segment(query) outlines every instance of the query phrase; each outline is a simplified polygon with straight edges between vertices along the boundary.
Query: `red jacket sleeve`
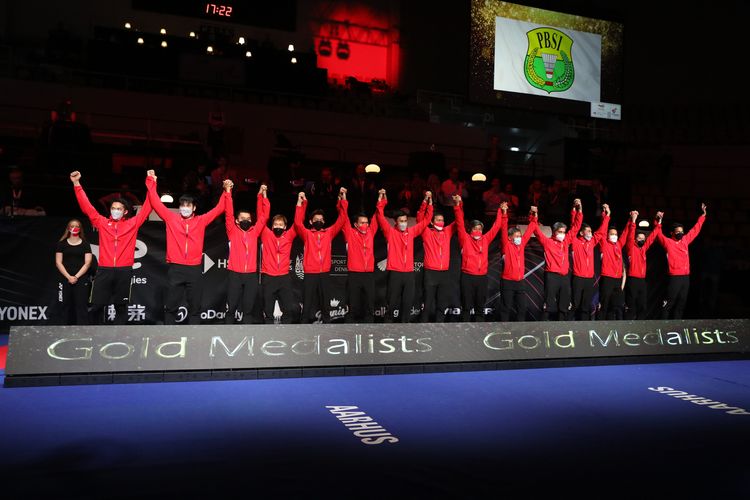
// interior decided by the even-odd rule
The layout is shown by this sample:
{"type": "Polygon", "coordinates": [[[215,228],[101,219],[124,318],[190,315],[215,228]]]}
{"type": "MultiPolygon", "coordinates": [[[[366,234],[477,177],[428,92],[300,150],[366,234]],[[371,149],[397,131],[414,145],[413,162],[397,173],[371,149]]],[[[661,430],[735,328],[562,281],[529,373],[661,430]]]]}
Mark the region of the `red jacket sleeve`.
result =
{"type": "Polygon", "coordinates": [[[422,221],[417,224],[413,227],[415,236],[419,236],[431,222],[433,215],[433,204],[427,204],[426,212],[422,221]]]}
{"type": "Polygon", "coordinates": [[[161,201],[156,190],[157,183],[150,178],[147,178],[146,182],[147,190],[147,195],[152,207],[156,211],[160,218],[166,222],[169,219],[174,215],[161,201]]]}
{"type": "Polygon", "coordinates": [[[225,211],[225,206],[227,198],[231,199],[231,193],[224,191],[221,196],[215,207],[214,207],[208,212],[199,217],[204,219],[206,225],[210,224],[214,219],[221,215],[221,213],[225,211]]]}
{"type": "Polygon", "coordinates": [[[95,208],[91,204],[82,186],[79,185],[74,187],[75,196],[82,211],[90,220],[94,227],[98,227],[106,218],[99,214],[95,208]]]}
{"type": "Polygon", "coordinates": [[[606,238],[607,233],[610,219],[610,216],[602,214],[602,221],[600,226],[594,234],[592,239],[595,246],[601,241],[606,238]]]}
{"type": "MultiPolygon", "coordinates": [[[[462,203],[454,206],[454,212],[455,220],[454,224],[459,223],[463,226],[465,224],[464,219],[464,215],[462,207],[462,203]]],[[[457,234],[460,246],[462,246],[466,243],[468,239],[468,235],[466,231],[462,228],[457,228],[457,234]]]]}
{"type": "Polygon", "coordinates": [[[701,230],[703,224],[705,220],[705,215],[701,215],[698,219],[698,221],[684,237],[685,240],[688,245],[697,237],[701,230]]]}
{"type": "Polygon", "coordinates": [[[152,210],[152,206],[151,205],[150,200],[147,196],[144,202],[137,214],[135,220],[136,227],[140,227],[147,219],[152,210]]]}
{"type": "MultiPolygon", "coordinates": [[[[266,224],[270,215],[270,203],[267,197],[265,197],[261,194],[259,194],[257,199],[256,208],[256,226],[260,227],[264,227],[266,224]]],[[[230,197],[228,200],[232,198],[230,197]]]]}
{"type": "Polygon", "coordinates": [[[304,200],[302,205],[297,205],[295,210],[294,227],[296,229],[296,233],[304,240],[306,236],[309,231],[304,225],[304,219],[306,211],[307,205],[307,200],[304,200]]]}
{"type": "Polygon", "coordinates": [[[384,208],[387,204],[387,200],[383,200],[377,202],[376,209],[376,217],[381,230],[387,239],[392,229],[390,226],[383,213],[384,208]]]}
{"type": "Polygon", "coordinates": [[[536,224],[533,229],[533,232],[539,242],[542,246],[542,247],[546,249],[549,243],[548,239],[541,230],[540,226],[538,222],[538,218],[534,217],[530,217],[530,222],[532,219],[536,221],[536,224]]]}
{"type": "Polygon", "coordinates": [[[582,212],[575,209],[571,210],[571,226],[566,234],[566,240],[570,243],[574,237],[575,238],[579,231],[582,223],[583,216],[582,212]]]}
{"type": "Polygon", "coordinates": [[[525,247],[534,232],[535,228],[536,228],[538,223],[536,218],[530,217],[528,226],[522,237],[522,245],[525,247]]]}
{"type": "Polygon", "coordinates": [[[229,238],[234,230],[235,226],[234,208],[233,200],[230,194],[224,205],[225,219],[225,223],[227,235],[229,238]]]}
{"type": "Polygon", "coordinates": [[[500,243],[503,254],[506,249],[509,242],[507,238],[508,224],[508,217],[507,213],[505,214],[500,213],[499,217],[500,219],[500,229],[504,234],[500,238],[500,243]]]}
{"type": "MultiPolygon", "coordinates": [[[[502,210],[498,209],[495,221],[489,231],[485,235],[489,242],[491,242],[503,228],[502,223],[503,213],[502,215],[502,210]]],[[[507,234],[507,216],[506,218],[506,223],[505,227],[503,231],[504,235],[501,235],[501,240],[506,232],[507,234]]],[[[531,234],[530,232],[529,237],[530,239],[531,234]]]]}
{"type": "Polygon", "coordinates": [[[427,203],[423,201],[420,206],[417,212],[416,217],[416,221],[418,224],[422,222],[428,209],[427,207],[433,205],[427,203]]]}
{"type": "MultiPolygon", "coordinates": [[[[338,217],[336,221],[328,230],[332,234],[330,235],[331,241],[339,233],[348,221],[348,215],[346,210],[342,211],[338,209],[338,217]]],[[[341,205],[340,204],[343,200],[339,200],[337,208],[341,205]]]]}
{"type": "Polygon", "coordinates": [[[629,221],[626,225],[619,237],[618,240],[618,245],[619,245],[621,249],[626,245],[631,229],[631,222],[633,221],[629,221]]]}
{"type": "MultiPolygon", "coordinates": [[[[644,250],[648,250],[648,249],[654,242],[658,234],[661,234],[662,228],[661,223],[654,221],[654,228],[646,239],[644,246],[644,250]]],[[[635,237],[635,229],[631,237],[633,240],[635,237]]]]}

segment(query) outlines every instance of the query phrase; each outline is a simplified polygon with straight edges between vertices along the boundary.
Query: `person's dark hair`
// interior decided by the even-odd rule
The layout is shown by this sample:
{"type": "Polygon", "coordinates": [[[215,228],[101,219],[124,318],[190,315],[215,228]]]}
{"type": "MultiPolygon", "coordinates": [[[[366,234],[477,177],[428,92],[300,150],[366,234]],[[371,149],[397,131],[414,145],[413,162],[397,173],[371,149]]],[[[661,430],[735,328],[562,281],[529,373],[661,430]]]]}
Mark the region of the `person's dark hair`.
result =
{"type": "Polygon", "coordinates": [[[407,213],[402,210],[398,210],[393,213],[393,218],[396,219],[403,216],[407,216],[407,213]]]}
{"type": "Polygon", "coordinates": [[[567,225],[561,222],[556,222],[552,227],[552,231],[555,232],[556,232],[560,229],[567,229],[567,225]]]}
{"type": "Polygon", "coordinates": [[[314,216],[319,215],[323,216],[325,219],[325,214],[323,210],[321,209],[315,209],[310,215],[310,220],[312,220],[314,216]]]}
{"type": "Polygon", "coordinates": [[[580,231],[583,232],[584,230],[588,228],[591,229],[591,226],[587,223],[582,223],[580,227],[580,231]]]}
{"type": "Polygon", "coordinates": [[[470,224],[469,228],[472,229],[477,226],[481,226],[481,228],[484,228],[484,224],[479,220],[472,220],[471,222],[470,220],[470,224]]]}
{"type": "Polygon", "coordinates": [[[363,212],[360,212],[356,214],[354,220],[356,221],[360,218],[366,218],[368,221],[369,223],[370,218],[367,214],[363,212]]]}
{"type": "Polygon", "coordinates": [[[195,206],[196,205],[196,201],[194,197],[192,195],[188,194],[185,194],[181,195],[178,201],[179,205],[186,204],[191,204],[195,206]]]}
{"type": "Polygon", "coordinates": [[[645,231],[639,230],[635,233],[636,238],[638,237],[636,236],[643,235],[645,238],[647,235],[647,233],[645,231]]]}
{"type": "Polygon", "coordinates": [[[249,210],[245,208],[240,208],[235,210],[235,217],[236,219],[239,218],[239,214],[242,213],[246,213],[250,215],[254,219],[253,213],[249,210]]]}
{"type": "Polygon", "coordinates": [[[673,233],[678,227],[683,227],[684,230],[684,225],[680,223],[676,222],[672,224],[671,229],[673,233]]]}
{"type": "Polygon", "coordinates": [[[511,237],[517,232],[521,232],[520,228],[517,227],[513,227],[508,229],[508,236],[511,237]]]}
{"type": "Polygon", "coordinates": [[[62,241],[67,239],[70,235],[69,227],[72,222],[78,222],[80,228],[80,232],[78,236],[84,241],[86,241],[84,226],[79,219],[72,219],[67,222],[64,232],[61,237],[58,241],[62,241]]]}
{"type": "Polygon", "coordinates": [[[287,219],[284,215],[278,214],[272,218],[272,223],[275,221],[282,221],[285,226],[287,225],[287,219]]]}
{"type": "Polygon", "coordinates": [[[444,214],[441,211],[437,210],[433,211],[432,220],[436,220],[434,219],[439,216],[443,216],[444,218],[444,214]]]}

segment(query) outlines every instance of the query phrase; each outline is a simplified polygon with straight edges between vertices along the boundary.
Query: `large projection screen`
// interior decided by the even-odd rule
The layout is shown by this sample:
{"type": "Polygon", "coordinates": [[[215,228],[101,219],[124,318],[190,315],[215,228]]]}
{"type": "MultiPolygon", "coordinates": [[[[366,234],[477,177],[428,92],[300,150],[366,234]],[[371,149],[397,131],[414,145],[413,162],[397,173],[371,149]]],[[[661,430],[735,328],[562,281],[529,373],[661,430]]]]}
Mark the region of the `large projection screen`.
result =
{"type": "Polygon", "coordinates": [[[584,114],[589,114],[592,103],[606,102],[619,104],[622,100],[622,53],[623,25],[616,22],[562,13],[495,0],[471,0],[471,57],[470,97],[477,102],[514,105],[584,114]]]}

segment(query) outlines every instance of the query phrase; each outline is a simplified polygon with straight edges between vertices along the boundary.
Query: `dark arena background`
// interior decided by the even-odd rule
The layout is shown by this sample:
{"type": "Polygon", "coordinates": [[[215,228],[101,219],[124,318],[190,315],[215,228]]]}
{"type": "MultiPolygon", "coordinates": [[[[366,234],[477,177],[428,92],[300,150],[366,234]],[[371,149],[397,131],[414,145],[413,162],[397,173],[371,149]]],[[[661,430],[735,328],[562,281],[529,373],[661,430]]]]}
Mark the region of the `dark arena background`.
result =
{"type": "MultiPolygon", "coordinates": [[[[500,0],[298,0],[210,2],[189,0],[9,0],[0,4],[0,468],[2,498],[533,498],[548,494],[590,497],[750,497],[750,384],[750,102],[742,85],[748,3],[737,0],[685,3],[500,0]],[[198,312],[175,284],[167,253],[169,218],[151,212],[137,231],[132,264],[124,266],[130,302],[98,310],[84,298],[77,318],[67,290],[102,286],[112,243],[80,208],[70,174],[77,170],[89,201],[103,218],[120,199],[132,215],[147,209],[147,172],[153,169],[164,210],[179,213],[181,194],[191,195],[199,216],[229,197],[256,221],[256,194],[266,191],[271,217],[282,214],[291,228],[300,191],[308,199],[305,223],[321,208],[327,226],[336,222],[339,192],[345,187],[348,207],[343,226],[375,213],[381,188],[387,191],[386,219],[391,226],[401,213],[413,227],[425,192],[455,231],[470,231],[476,219],[489,231],[503,202],[508,204],[508,224],[525,232],[538,208],[540,230],[547,238],[557,221],[571,226],[571,208],[580,199],[584,223],[599,229],[604,205],[611,207],[609,226],[622,233],[635,210],[637,231],[652,235],[657,212],[663,212],[662,235],[703,222],[699,234],[688,235],[689,289],[682,314],[668,313],[675,258],[656,240],[646,253],[646,306],[637,318],[618,292],[607,315],[598,310],[606,290],[601,251],[594,251],[590,314],[548,318],[545,250],[536,235],[527,242],[521,282],[529,303],[524,321],[501,321],[506,263],[500,243],[504,230],[489,243],[486,300],[472,311],[486,314],[486,321],[466,322],[462,300],[462,254],[458,237],[449,240],[441,318],[423,318],[430,256],[422,237],[414,239],[414,297],[393,323],[388,322],[389,252],[395,251],[379,228],[373,242],[373,321],[352,320],[352,274],[344,234],[334,237],[321,305],[308,307],[309,323],[287,315],[275,299],[264,313],[264,276],[249,274],[260,292],[250,311],[227,312],[232,283],[227,230],[240,227],[222,213],[207,226],[194,273],[203,290],[198,312]],[[92,266],[75,284],[61,273],[56,256],[77,221],[92,255],[92,266]],[[169,299],[177,302],[174,325],[164,313],[169,299]],[[465,220],[455,220],[455,195],[460,195],[465,220]],[[227,178],[232,195],[221,195],[227,178]]],[[[298,312],[311,279],[301,237],[293,240],[285,289],[298,312]]]]}

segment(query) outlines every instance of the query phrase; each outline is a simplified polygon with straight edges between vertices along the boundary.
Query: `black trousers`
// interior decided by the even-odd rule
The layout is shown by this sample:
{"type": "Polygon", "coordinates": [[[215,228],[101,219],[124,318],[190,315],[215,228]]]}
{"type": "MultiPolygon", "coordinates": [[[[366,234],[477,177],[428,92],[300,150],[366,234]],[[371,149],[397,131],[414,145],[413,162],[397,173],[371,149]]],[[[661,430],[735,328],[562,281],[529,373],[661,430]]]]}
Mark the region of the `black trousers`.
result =
{"type": "Polygon", "coordinates": [[[415,289],[414,272],[407,272],[389,271],[388,276],[387,292],[388,298],[388,311],[384,318],[385,322],[389,323],[394,321],[394,319],[398,319],[403,323],[407,323],[410,321],[411,311],[413,305],[415,289]],[[398,315],[394,315],[398,309],[398,315]]]}
{"type": "Polygon", "coordinates": [[[474,321],[486,321],[485,308],[487,297],[488,280],[487,275],[473,275],[461,272],[461,279],[462,317],[462,321],[467,322],[471,321],[471,310],[474,309],[474,321]]]}
{"type": "Polygon", "coordinates": [[[330,308],[331,293],[330,278],[329,273],[305,273],[303,284],[303,306],[302,323],[310,324],[316,320],[316,315],[319,309],[321,312],[321,319],[323,323],[331,323],[330,308]]]}
{"type": "Polygon", "coordinates": [[[576,320],[583,320],[588,321],[592,319],[591,314],[591,307],[594,289],[595,278],[586,278],[573,276],[572,281],[572,303],[574,318],[576,320]]]}
{"type": "Polygon", "coordinates": [[[602,276],[600,280],[600,307],[598,319],[603,320],[608,320],[621,319],[620,307],[622,303],[622,290],[621,288],[622,278],[615,278],[602,276]]]}
{"type": "Polygon", "coordinates": [[[562,275],[551,272],[545,272],[545,308],[542,317],[545,321],[550,319],[565,320],[568,318],[568,313],[570,306],[571,291],[569,275],[562,275]]]}
{"type": "Polygon", "coordinates": [[[200,317],[202,301],[202,265],[191,266],[176,264],[169,264],[167,276],[168,284],[164,302],[165,306],[165,324],[171,325],[176,324],[181,299],[184,291],[185,296],[188,306],[188,314],[189,324],[200,324],[200,317]]]}
{"type": "Polygon", "coordinates": [[[626,287],[626,300],[627,312],[626,319],[632,320],[635,319],[647,319],[647,284],[645,278],[635,278],[631,276],[627,278],[626,287]]]}
{"type": "Polygon", "coordinates": [[[516,281],[512,280],[502,279],[502,289],[501,312],[500,316],[502,322],[510,322],[511,312],[515,307],[517,313],[515,321],[525,321],[527,308],[527,294],[524,280],[516,281]]]}
{"type": "Polygon", "coordinates": [[[87,274],[72,285],[64,278],[58,282],[57,305],[59,319],[59,323],[63,325],[85,325],[89,323],[88,303],[89,295],[90,281],[87,274]],[[73,321],[71,321],[71,313],[73,313],[73,321]]]}
{"type": "Polygon", "coordinates": [[[105,324],[109,318],[114,324],[123,325],[127,323],[127,306],[130,300],[132,272],[132,267],[99,267],[95,275],[90,294],[90,301],[92,305],[91,318],[93,324],[105,324]],[[115,314],[113,318],[108,314],[103,314],[105,307],[114,304],[115,314]]]}
{"type": "Polygon", "coordinates": [[[682,276],[669,276],[668,283],[666,300],[662,310],[662,319],[682,319],[689,291],[690,283],[689,274],[682,276]]]}
{"type": "Polygon", "coordinates": [[[350,272],[348,273],[347,288],[349,308],[346,321],[349,323],[357,322],[372,323],[374,318],[375,288],[375,280],[373,272],[350,272]]]}
{"type": "Polygon", "coordinates": [[[450,305],[450,292],[449,288],[456,285],[451,282],[449,271],[439,271],[424,269],[423,293],[424,303],[424,307],[421,314],[420,322],[429,322],[434,315],[434,322],[445,322],[446,310],[450,305]]]}
{"type": "Polygon", "coordinates": [[[274,314],[276,301],[278,301],[281,313],[281,323],[287,324],[298,323],[300,317],[299,306],[294,296],[292,279],[289,274],[278,276],[274,276],[266,274],[262,274],[263,307],[266,324],[273,324],[275,320],[274,314]]]}
{"type": "Polygon", "coordinates": [[[227,299],[228,309],[226,313],[225,321],[228,325],[235,323],[236,317],[235,312],[239,310],[242,314],[241,322],[244,324],[249,324],[253,323],[253,313],[258,295],[259,286],[257,273],[240,273],[233,271],[229,271],[228,276],[228,284],[227,299]]]}

